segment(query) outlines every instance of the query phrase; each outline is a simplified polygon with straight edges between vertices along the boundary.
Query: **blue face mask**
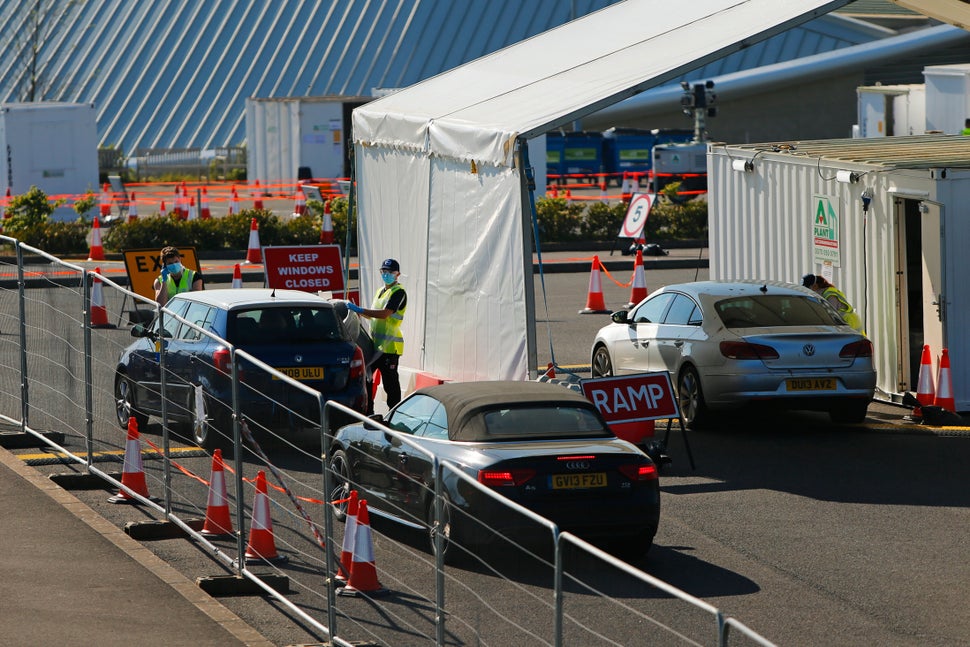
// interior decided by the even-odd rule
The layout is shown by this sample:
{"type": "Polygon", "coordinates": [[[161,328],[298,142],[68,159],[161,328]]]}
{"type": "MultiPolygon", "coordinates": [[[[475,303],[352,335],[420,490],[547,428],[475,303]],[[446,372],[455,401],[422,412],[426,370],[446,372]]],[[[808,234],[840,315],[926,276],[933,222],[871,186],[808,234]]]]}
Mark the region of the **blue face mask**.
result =
{"type": "Polygon", "coordinates": [[[179,274],[183,272],[184,266],[180,262],[176,262],[167,265],[166,268],[170,274],[179,274]]]}
{"type": "Polygon", "coordinates": [[[394,273],[390,272],[381,272],[381,276],[385,284],[389,285],[393,284],[396,280],[394,273]]]}

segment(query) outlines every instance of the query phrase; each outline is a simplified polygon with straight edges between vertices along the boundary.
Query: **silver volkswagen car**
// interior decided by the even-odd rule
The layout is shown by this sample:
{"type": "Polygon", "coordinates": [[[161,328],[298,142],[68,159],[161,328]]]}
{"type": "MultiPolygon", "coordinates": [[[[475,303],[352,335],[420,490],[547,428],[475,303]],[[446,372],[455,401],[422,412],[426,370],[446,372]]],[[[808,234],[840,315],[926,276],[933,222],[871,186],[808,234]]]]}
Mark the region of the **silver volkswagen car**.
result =
{"type": "Polygon", "coordinates": [[[788,283],[756,281],[703,281],[664,286],[628,311],[614,312],[611,323],[599,330],[592,347],[591,362],[593,377],[667,370],[677,387],[680,409],[689,427],[702,427],[714,410],[736,408],[746,405],[827,411],[835,423],[862,423],[874,393],[876,378],[870,340],[849,326],[817,293],[788,283]]]}

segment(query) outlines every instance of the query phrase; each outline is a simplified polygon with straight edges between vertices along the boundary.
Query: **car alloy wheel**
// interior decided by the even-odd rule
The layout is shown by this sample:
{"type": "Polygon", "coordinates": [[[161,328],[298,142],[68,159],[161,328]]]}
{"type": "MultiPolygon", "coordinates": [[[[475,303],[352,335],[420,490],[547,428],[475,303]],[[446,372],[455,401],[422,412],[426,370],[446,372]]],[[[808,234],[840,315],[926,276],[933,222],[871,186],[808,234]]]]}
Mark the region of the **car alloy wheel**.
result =
{"type": "Polygon", "coordinates": [[[133,385],[131,381],[123,375],[120,374],[116,376],[115,385],[116,409],[118,422],[122,429],[127,429],[130,417],[134,417],[140,432],[147,424],[148,420],[148,416],[138,411],[135,407],[133,400],[133,385]]]}
{"type": "Polygon", "coordinates": [[[707,416],[707,409],[704,399],[699,377],[695,369],[688,364],[681,369],[678,387],[678,400],[681,413],[688,428],[696,429],[704,425],[707,416]]]}
{"type": "Polygon", "coordinates": [[[328,501],[343,501],[333,505],[335,517],[338,521],[345,522],[348,503],[346,501],[350,494],[351,486],[350,468],[347,455],[344,451],[338,450],[333,453],[330,463],[330,468],[332,475],[332,487],[328,501]]]}
{"type": "Polygon", "coordinates": [[[609,352],[605,346],[598,346],[594,352],[591,367],[591,371],[592,377],[608,377],[613,375],[613,368],[609,352]]]}

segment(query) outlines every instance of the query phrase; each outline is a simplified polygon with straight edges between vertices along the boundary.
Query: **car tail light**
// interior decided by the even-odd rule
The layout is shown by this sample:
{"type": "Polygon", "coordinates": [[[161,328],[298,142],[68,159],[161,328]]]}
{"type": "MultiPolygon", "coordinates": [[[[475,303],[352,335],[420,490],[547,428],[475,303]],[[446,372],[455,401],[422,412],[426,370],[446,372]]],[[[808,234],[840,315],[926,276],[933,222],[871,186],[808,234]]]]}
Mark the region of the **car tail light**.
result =
{"type": "Polygon", "coordinates": [[[619,471],[632,481],[648,481],[658,479],[658,472],[655,464],[629,464],[620,466],[619,471]]]}
{"type": "Polygon", "coordinates": [[[225,348],[219,348],[213,354],[213,363],[215,368],[219,371],[228,375],[231,375],[231,354],[229,350],[225,348]]]}
{"type": "Polygon", "coordinates": [[[350,379],[352,380],[363,377],[365,369],[365,363],[363,353],[359,345],[355,350],[353,357],[350,364],[350,379]]]}
{"type": "Polygon", "coordinates": [[[516,469],[512,470],[480,470],[478,474],[478,482],[484,485],[492,487],[507,486],[516,486],[524,484],[535,476],[535,470],[531,469],[516,469]]]}
{"type": "Polygon", "coordinates": [[[840,352],[839,357],[844,358],[872,357],[873,353],[873,346],[871,341],[867,339],[864,339],[845,345],[840,352]]]}
{"type": "Polygon", "coordinates": [[[722,341],[720,344],[720,351],[723,356],[732,359],[742,359],[740,360],[754,359],[765,360],[778,359],[779,355],[775,349],[769,346],[742,341],[722,341]]]}

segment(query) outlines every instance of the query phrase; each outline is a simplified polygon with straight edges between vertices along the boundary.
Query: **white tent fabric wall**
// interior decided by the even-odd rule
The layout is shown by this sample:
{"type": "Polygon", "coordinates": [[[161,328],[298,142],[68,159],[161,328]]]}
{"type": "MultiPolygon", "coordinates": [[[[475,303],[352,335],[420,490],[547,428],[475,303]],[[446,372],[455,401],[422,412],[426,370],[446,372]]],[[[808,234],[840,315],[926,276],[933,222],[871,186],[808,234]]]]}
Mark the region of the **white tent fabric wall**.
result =
{"type": "Polygon", "coordinates": [[[426,263],[407,278],[410,291],[405,327],[406,341],[402,365],[453,379],[524,379],[523,363],[535,370],[535,349],[527,348],[533,295],[524,289],[523,260],[532,252],[521,234],[527,206],[523,204],[522,177],[514,167],[515,140],[534,137],[800,23],[847,4],[848,0],[694,0],[669,13],[658,0],[627,0],[362,106],[352,112],[359,197],[359,242],[362,288],[368,294],[381,258],[399,253],[405,271],[409,263],[426,263]],[[433,187],[432,198],[422,201],[418,187],[433,187]],[[447,201],[438,189],[463,191],[447,201]],[[390,213],[399,222],[387,227],[390,213]]]}

